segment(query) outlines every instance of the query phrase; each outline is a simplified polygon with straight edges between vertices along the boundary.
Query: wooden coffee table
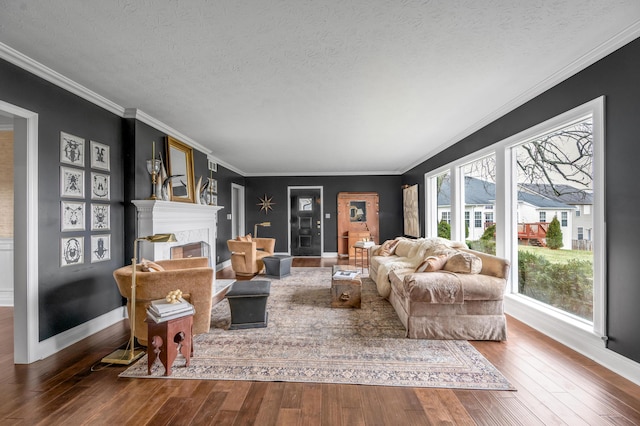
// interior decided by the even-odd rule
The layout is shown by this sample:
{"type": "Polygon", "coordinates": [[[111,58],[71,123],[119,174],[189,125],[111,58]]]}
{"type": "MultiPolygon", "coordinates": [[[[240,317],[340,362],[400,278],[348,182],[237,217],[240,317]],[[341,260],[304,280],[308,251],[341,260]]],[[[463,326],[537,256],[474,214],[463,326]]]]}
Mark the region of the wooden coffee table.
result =
{"type": "Polygon", "coordinates": [[[361,291],[362,283],[359,272],[357,267],[348,265],[334,265],[332,269],[331,294],[332,298],[331,305],[332,308],[361,308],[361,291]],[[334,278],[337,271],[352,271],[357,273],[353,278],[334,278]]]}

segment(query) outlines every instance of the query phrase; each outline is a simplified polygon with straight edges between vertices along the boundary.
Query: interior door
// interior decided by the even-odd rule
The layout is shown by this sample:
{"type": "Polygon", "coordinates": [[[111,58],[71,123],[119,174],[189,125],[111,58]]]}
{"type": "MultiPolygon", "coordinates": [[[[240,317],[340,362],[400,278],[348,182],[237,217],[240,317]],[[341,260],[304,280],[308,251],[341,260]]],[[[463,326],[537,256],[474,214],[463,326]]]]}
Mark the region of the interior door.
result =
{"type": "Polygon", "coordinates": [[[305,189],[291,189],[290,194],[290,231],[291,239],[290,244],[292,256],[321,256],[321,240],[322,236],[321,223],[321,198],[320,189],[313,188],[305,189]]]}

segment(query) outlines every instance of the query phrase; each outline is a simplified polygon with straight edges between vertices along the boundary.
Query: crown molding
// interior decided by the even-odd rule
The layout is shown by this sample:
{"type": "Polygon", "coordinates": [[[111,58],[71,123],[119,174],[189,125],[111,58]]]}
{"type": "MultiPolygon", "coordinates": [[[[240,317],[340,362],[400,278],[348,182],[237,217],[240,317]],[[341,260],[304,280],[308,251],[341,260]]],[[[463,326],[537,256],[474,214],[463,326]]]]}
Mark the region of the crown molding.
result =
{"type": "Polygon", "coordinates": [[[124,108],[117,104],[83,86],[57,72],[30,58],[5,44],[0,42],[0,58],[5,60],[41,78],[66,90],[78,96],[119,116],[123,116],[124,108]]]}
{"type": "Polygon", "coordinates": [[[461,132],[448,141],[428,153],[404,169],[403,173],[405,173],[467,137],[478,131],[529,101],[569,78],[639,37],[640,37],[640,21],[638,21],[617,34],[607,41],[596,47],[523,93],[461,132]]]}
{"type": "Polygon", "coordinates": [[[301,174],[300,172],[293,172],[283,173],[279,172],[257,173],[246,173],[244,177],[289,177],[318,176],[390,176],[399,176],[404,173],[393,169],[393,171],[368,171],[346,172],[305,172],[301,174]]]}

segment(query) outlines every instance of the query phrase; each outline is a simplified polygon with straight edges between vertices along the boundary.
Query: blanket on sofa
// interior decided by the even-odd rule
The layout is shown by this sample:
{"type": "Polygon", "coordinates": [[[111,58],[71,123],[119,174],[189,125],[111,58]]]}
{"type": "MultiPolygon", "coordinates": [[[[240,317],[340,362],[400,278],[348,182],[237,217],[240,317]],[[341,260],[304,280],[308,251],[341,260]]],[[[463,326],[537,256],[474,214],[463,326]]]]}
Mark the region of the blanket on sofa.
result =
{"type": "Polygon", "coordinates": [[[463,247],[462,243],[452,241],[442,238],[425,238],[416,240],[406,240],[406,243],[412,245],[409,251],[405,253],[403,252],[407,256],[400,256],[396,257],[391,261],[380,265],[377,272],[376,279],[376,283],[379,294],[383,297],[388,298],[391,291],[391,285],[389,277],[389,272],[404,270],[408,271],[415,270],[424,259],[429,256],[437,256],[441,254],[445,254],[450,255],[454,253],[456,248],[463,247]]]}
{"type": "Polygon", "coordinates": [[[456,274],[445,271],[441,271],[441,277],[437,281],[420,279],[419,274],[409,274],[404,277],[404,289],[412,300],[421,300],[426,303],[439,304],[460,304],[464,303],[464,290],[460,278],[456,274]]]}

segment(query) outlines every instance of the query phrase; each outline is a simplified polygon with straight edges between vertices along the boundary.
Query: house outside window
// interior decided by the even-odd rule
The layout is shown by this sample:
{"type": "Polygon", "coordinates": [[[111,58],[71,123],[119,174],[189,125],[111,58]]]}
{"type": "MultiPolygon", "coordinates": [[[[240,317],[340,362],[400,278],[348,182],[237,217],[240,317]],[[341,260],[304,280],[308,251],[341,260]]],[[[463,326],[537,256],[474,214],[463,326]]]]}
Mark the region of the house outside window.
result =
{"type": "Polygon", "coordinates": [[[487,227],[493,224],[494,222],[494,216],[493,212],[489,212],[485,213],[485,227],[487,227]]]}
{"type": "Polygon", "coordinates": [[[475,212],[474,217],[474,227],[477,228],[481,228],[482,226],[482,213],[480,212],[475,212]]]}
{"type": "Polygon", "coordinates": [[[470,227],[470,213],[469,211],[465,211],[464,216],[465,214],[465,227],[468,228],[470,227]]]}
{"type": "Polygon", "coordinates": [[[568,213],[566,212],[561,212],[561,226],[563,227],[567,227],[568,225],[568,213]]]}
{"type": "Polygon", "coordinates": [[[584,228],[582,227],[578,227],[577,230],[577,239],[579,240],[583,240],[584,238],[584,228]]]}
{"type": "Polygon", "coordinates": [[[451,222],[451,213],[448,211],[443,211],[441,214],[441,220],[445,222],[450,224],[451,222]]]}
{"type": "Polygon", "coordinates": [[[543,212],[539,212],[539,222],[540,222],[544,223],[548,221],[546,221],[546,212],[542,211],[543,212]]]}

